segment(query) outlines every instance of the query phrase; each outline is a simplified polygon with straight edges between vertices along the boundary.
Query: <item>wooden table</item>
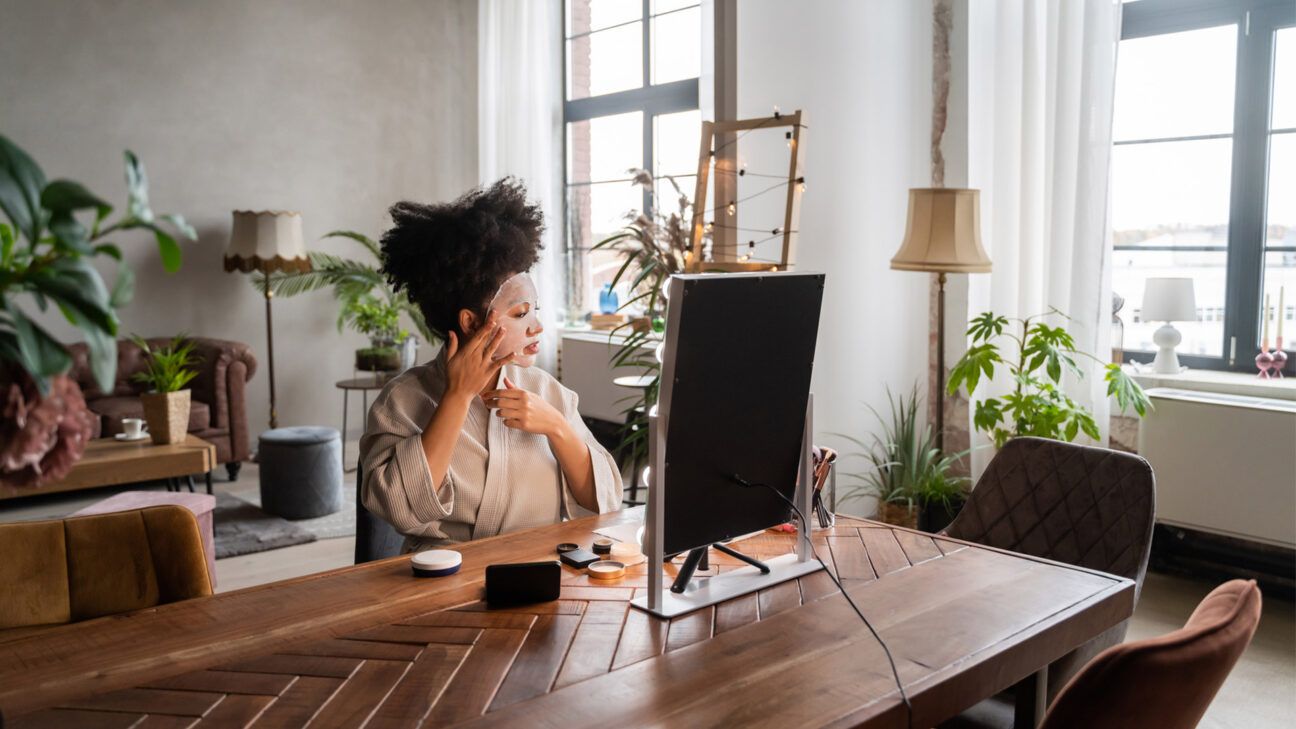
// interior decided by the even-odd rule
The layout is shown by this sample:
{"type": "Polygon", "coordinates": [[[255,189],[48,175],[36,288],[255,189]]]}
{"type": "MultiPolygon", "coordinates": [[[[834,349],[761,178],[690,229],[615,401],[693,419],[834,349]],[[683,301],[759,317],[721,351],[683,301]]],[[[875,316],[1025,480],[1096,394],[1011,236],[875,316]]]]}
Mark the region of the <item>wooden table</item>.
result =
{"type": "Polygon", "coordinates": [[[167,445],[156,445],[149,439],[134,441],[119,441],[112,437],[90,440],[83,456],[72,468],[66,477],[58,482],[40,486],[12,489],[0,489],[0,499],[160,480],[167,481],[189,477],[192,490],[192,475],[205,474],[208,494],[212,493],[211,471],[216,467],[216,449],[214,445],[191,434],[187,434],[185,442],[167,445]]]}
{"type": "MultiPolygon", "coordinates": [[[[548,559],[558,541],[590,542],[593,527],[636,521],[637,508],[461,545],[463,569],[454,577],[413,579],[405,556],[134,613],[55,628],[42,635],[0,640],[0,702],[11,727],[78,726],[167,726],[301,726],[439,726],[445,725],[555,727],[811,725],[904,727],[907,719],[881,649],[822,572],[665,622],[626,606],[633,593],[647,584],[643,565],[618,583],[600,584],[565,566],[561,600],[505,610],[489,610],[479,601],[487,563],[548,559]]],[[[820,556],[836,564],[851,594],[891,647],[914,708],[913,727],[927,727],[1012,684],[1132,614],[1134,585],[1127,579],[868,522],[841,517],[834,529],[814,534],[820,556]]],[[[740,549],[760,557],[791,551],[792,537],[767,533],[741,543],[740,549]]],[[[732,559],[713,551],[711,571],[737,568],[732,559]]]]}

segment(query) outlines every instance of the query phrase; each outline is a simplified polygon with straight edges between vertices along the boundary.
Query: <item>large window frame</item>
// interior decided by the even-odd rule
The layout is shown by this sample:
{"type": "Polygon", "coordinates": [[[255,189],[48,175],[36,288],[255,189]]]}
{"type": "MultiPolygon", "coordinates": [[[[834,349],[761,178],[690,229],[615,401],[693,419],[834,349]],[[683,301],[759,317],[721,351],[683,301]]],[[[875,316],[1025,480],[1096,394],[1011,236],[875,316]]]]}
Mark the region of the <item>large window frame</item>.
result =
{"type": "MultiPolygon", "coordinates": [[[[655,155],[653,132],[656,118],[663,115],[700,109],[699,76],[658,84],[652,84],[652,19],[696,7],[692,5],[656,14],[652,12],[652,0],[642,0],[641,15],[636,19],[627,20],[620,26],[640,21],[642,33],[642,87],[577,99],[568,99],[567,76],[570,60],[567,56],[568,40],[610,29],[606,28],[568,35],[567,3],[563,2],[563,100],[563,160],[568,158],[568,130],[571,123],[591,120],[596,118],[634,112],[642,112],[642,167],[653,170],[655,155]]],[[[570,212],[568,208],[571,188],[596,183],[591,181],[574,182],[568,178],[568,170],[564,162],[564,245],[568,255],[585,255],[597,241],[575,241],[570,233],[570,212]]],[[[641,210],[650,210],[653,204],[653,192],[644,190],[641,210]]],[[[585,286],[584,281],[567,281],[568,286],[585,286]]],[[[587,309],[593,302],[585,302],[587,309]]]]}
{"type": "MultiPolygon", "coordinates": [[[[1238,30],[1228,231],[1227,246],[1199,248],[1226,251],[1227,259],[1222,357],[1180,354],[1180,361],[1191,368],[1254,371],[1253,357],[1258,350],[1265,250],[1296,251],[1296,247],[1266,247],[1265,238],[1271,107],[1273,80],[1274,37],[1277,30],[1296,25],[1296,4],[1289,0],[1142,0],[1123,4],[1122,40],[1235,24],[1238,30]]],[[[1214,138],[1219,135],[1198,135],[1158,141],[1185,141],[1214,138]]],[[[1139,246],[1114,246],[1114,250],[1149,250],[1139,246]]],[[[1125,140],[1113,144],[1138,144],[1144,140],[1125,140]]],[[[1126,354],[1154,354],[1127,350],[1126,354]]]]}

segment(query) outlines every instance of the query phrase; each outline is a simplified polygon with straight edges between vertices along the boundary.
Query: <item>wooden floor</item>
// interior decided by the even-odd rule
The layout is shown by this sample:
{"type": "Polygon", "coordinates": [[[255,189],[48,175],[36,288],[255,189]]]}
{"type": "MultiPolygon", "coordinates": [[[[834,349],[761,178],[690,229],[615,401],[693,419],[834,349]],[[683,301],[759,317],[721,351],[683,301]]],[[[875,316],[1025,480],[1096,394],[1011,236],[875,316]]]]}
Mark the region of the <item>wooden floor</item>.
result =
{"type": "MultiPolygon", "coordinates": [[[[1290,718],[1296,715],[1296,607],[1290,602],[1266,596],[1263,615],[1255,638],[1225,684],[1200,726],[1204,729],[1256,729],[1291,726],[1290,718]]],[[[219,589],[223,592],[322,571],[351,564],[354,546],[352,537],[320,541],[267,552],[216,561],[219,589]]],[[[1212,583],[1149,572],[1130,627],[1128,639],[1156,636],[1181,627],[1198,602],[1214,587],[1212,583]]],[[[60,517],[117,492],[110,489],[89,492],[60,494],[0,503],[0,522],[60,517]]],[[[255,464],[245,464],[238,486],[255,483],[258,476],[255,464]]],[[[217,490],[231,488],[220,469],[215,484],[217,490]]],[[[348,446],[355,453],[355,444],[348,446]]]]}

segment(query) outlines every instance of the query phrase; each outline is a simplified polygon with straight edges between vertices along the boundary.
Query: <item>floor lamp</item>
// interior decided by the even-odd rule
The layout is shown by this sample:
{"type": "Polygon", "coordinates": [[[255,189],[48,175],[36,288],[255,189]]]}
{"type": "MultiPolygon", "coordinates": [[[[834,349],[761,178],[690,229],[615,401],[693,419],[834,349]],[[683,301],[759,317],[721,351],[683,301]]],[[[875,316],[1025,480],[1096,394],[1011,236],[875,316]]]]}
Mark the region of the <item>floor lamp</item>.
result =
{"type": "Polygon", "coordinates": [[[900,248],[891,261],[891,269],[921,272],[938,273],[936,443],[938,452],[943,453],[944,399],[945,381],[945,286],[948,273],[990,272],[992,263],[981,245],[979,211],[979,190],[952,188],[910,189],[906,233],[900,248]]]}
{"type": "Polygon", "coordinates": [[[231,236],[224,258],[225,272],[260,272],[265,278],[266,327],[268,350],[268,368],[270,403],[270,429],[278,427],[276,403],[271,305],[273,294],[270,284],[270,275],[275,272],[305,273],[311,271],[311,264],[304,245],[300,213],[281,211],[234,211],[231,236]]]}

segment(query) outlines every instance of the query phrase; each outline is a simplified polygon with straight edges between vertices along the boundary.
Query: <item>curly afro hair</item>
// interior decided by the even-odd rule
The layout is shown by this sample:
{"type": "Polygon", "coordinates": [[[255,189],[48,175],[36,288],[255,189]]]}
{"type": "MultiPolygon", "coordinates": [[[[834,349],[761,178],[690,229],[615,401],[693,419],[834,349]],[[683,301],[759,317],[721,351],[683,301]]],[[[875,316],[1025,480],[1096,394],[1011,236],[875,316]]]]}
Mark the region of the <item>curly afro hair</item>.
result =
{"type": "Polygon", "coordinates": [[[467,309],[481,317],[494,294],[509,276],[529,270],[539,259],[544,218],[539,206],[528,202],[524,184],[508,176],[485,188],[475,188],[451,203],[425,204],[401,201],[388,210],[394,225],[382,235],[383,272],[394,288],[405,291],[412,302],[419,307],[430,329],[444,339],[452,330],[462,337],[458,319],[459,310],[467,309]]]}

